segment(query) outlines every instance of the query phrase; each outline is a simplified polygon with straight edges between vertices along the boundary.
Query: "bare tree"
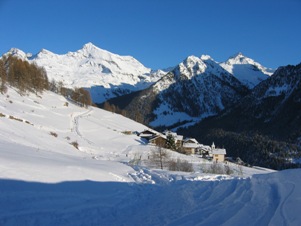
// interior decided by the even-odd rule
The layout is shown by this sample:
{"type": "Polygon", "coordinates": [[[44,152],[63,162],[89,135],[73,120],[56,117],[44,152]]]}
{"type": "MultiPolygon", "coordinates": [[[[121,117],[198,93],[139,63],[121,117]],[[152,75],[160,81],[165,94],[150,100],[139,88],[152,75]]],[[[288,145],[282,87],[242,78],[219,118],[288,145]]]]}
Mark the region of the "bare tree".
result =
{"type": "Polygon", "coordinates": [[[73,92],[72,91],[72,95],[71,98],[76,102],[80,104],[85,107],[87,107],[87,106],[92,104],[92,102],[91,97],[89,91],[84,89],[85,88],[75,88],[73,92]]]}
{"type": "Polygon", "coordinates": [[[161,168],[159,169],[164,169],[165,165],[166,164],[167,164],[169,159],[169,155],[167,151],[160,145],[153,147],[150,157],[150,159],[149,157],[151,163],[156,164],[154,165],[161,168]]]}
{"type": "Polygon", "coordinates": [[[4,63],[4,62],[1,58],[0,60],[0,77],[1,81],[0,90],[1,93],[5,93],[7,88],[6,87],[6,77],[7,77],[5,68],[4,63]]]}
{"type": "Polygon", "coordinates": [[[36,94],[41,93],[46,89],[46,91],[49,87],[48,81],[47,74],[44,68],[37,66],[36,64],[27,62],[12,56],[8,56],[10,57],[5,58],[0,67],[2,68],[1,73],[0,71],[2,80],[17,88],[20,94],[24,94],[28,91],[31,92],[35,92],[36,94]],[[6,75],[3,73],[7,71],[6,75]],[[4,72],[3,69],[3,64],[4,66],[4,72]],[[1,75],[4,74],[5,76],[1,75]]]}
{"type": "Polygon", "coordinates": [[[177,159],[176,161],[174,160],[169,161],[169,163],[168,167],[170,171],[179,171],[188,172],[192,172],[194,171],[192,163],[190,163],[186,160],[177,159]]]}

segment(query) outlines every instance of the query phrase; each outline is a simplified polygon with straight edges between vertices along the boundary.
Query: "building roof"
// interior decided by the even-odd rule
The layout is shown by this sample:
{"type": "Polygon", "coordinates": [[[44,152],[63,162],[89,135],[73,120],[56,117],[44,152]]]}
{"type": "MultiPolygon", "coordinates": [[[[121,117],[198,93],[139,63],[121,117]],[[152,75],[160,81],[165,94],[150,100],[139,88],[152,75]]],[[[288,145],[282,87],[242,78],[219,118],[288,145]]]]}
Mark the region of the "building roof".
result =
{"type": "Polygon", "coordinates": [[[198,144],[198,141],[196,139],[192,138],[186,138],[184,141],[184,143],[194,143],[198,144]]]}
{"type": "Polygon", "coordinates": [[[226,155],[226,149],[213,149],[212,152],[212,154],[222,155],[226,155]]]}
{"type": "Polygon", "coordinates": [[[195,143],[184,143],[183,146],[185,148],[198,148],[199,146],[199,144],[195,143]]]}
{"type": "Polygon", "coordinates": [[[208,151],[211,151],[211,147],[207,145],[200,144],[200,149],[208,151]]]}
{"type": "Polygon", "coordinates": [[[140,137],[145,138],[150,138],[154,136],[155,135],[159,134],[157,131],[149,129],[147,129],[143,131],[139,134],[140,137]]]}
{"type": "Polygon", "coordinates": [[[183,136],[181,135],[177,135],[176,138],[177,141],[182,141],[183,140],[183,136]]]}
{"type": "Polygon", "coordinates": [[[165,135],[162,134],[158,134],[154,136],[150,139],[150,141],[158,139],[160,137],[164,139],[167,139],[165,135]]]}

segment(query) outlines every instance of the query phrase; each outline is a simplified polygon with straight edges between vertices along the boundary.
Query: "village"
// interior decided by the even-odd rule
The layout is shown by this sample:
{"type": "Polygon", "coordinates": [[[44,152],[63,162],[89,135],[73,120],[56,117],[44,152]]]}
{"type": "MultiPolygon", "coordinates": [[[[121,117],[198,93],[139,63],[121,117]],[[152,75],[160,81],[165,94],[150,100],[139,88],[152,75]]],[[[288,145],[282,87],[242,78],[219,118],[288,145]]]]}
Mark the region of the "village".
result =
{"type": "Polygon", "coordinates": [[[220,163],[225,162],[226,149],[216,148],[214,142],[213,142],[211,146],[201,144],[194,138],[185,138],[181,135],[179,135],[175,132],[170,132],[172,131],[167,130],[162,133],[156,131],[151,129],[147,129],[138,134],[140,138],[144,139],[148,143],[160,147],[166,148],[188,155],[198,155],[203,158],[209,159],[216,163],[220,163]]]}

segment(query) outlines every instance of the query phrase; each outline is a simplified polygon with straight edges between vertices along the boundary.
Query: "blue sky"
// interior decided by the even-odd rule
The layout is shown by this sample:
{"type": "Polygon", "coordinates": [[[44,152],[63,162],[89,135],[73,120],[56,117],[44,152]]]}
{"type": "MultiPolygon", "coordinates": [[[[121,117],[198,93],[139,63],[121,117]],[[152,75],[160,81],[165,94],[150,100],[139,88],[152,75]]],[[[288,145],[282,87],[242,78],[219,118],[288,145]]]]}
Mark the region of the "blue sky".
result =
{"type": "Polygon", "coordinates": [[[117,54],[133,56],[146,66],[154,69],[174,66],[190,55],[199,56],[206,53],[211,56],[217,61],[224,61],[235,53],[240,52],[267,67],[275,68],[279,66],[290,64],[296,64],[301,62],[301,12],[301,0],[161,0],[39,0],[0,0],[0,19],[1,23],[0,42],[0,55],[6,52],[14,46],[26,52],[37,53],[43,48],[61,54],[80,49],[86,43],[91,42],[101,48],[117,54]]]}

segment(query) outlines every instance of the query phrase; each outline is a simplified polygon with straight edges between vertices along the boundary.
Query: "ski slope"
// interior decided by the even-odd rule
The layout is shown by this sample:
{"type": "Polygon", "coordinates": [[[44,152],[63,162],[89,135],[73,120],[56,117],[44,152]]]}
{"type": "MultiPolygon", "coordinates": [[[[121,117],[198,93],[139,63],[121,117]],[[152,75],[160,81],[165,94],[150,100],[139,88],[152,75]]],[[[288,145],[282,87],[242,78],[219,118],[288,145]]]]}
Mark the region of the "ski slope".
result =
{"type": "Polygon", "coordinates": [[[143,131],[146,127],[124,117],[92,107],[84,108],[75,105],[57,94],[46,92],[42,96],[29,95],[21,96],[11,87],[7,94],[0,96],[0,225],[300,225],[301,219],[299,212],[301,208],[301,185],[299,169],[276,172],[267,169],[255,168],[243,168],[243,175],[212,175],[202,173],[200,166],[209,163],[194,156],[184,156],[177,153],[170,153],[175,158],[182,158],[194,163],[195,173],[173,172],[150,168],[142,162],[136,166],[131,166],[130,162],[138,156],[143,160],[147,158],[153,147],[145,144],[136,134],[126,135],[127,131],[143,131]],[[78,149],[71,145],[72,141],[78,143],[78,149]]]}

